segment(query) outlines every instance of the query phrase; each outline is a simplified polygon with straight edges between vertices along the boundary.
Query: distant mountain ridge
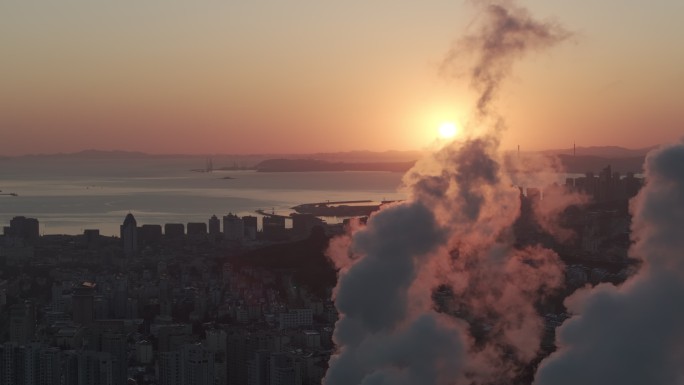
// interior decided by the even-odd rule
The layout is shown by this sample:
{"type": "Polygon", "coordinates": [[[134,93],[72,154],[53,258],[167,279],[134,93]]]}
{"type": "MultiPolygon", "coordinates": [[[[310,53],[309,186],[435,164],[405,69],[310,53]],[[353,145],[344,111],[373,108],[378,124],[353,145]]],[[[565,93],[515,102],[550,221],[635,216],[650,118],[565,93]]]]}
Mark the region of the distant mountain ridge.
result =
{"type": "Polygon", "coordinates": [[[608,158],[619,158],[642,157],[652,150],[659,146],[653,146],[635,149],[630,149],[617,146],[590,146],[588,147],[580,147],[564,149],[544,150],[539,152],[544,154],[553,155],[571,155],[575,154],[578,156],[588,156],[608,158]]]}
{"type": "MultiPolygon", "coordinates": [[[[310,153],[263,153],[241,154],[220,153],[192,154],[175,153],[155,154],[137,151],[85,149],[78,152],[30,154],[12,156],[0,155],[0,158],[35,157],[108,157],[112,158],[121,157],[209,157],[234,157],[238,158],[245,157],[296,159],[316,159],[332,161],[366,162],[373,161],[393,162],[400,161],[413,161],[425,155],[427,151],[413,151],[409,150],[403,151],[396,150],[382,151],[371,151],[365,150],[310,153]]],[[[588,147],[577,147],[575,151],[577,156],[595,156],[609,158],[617,158],[643,156],[659,146],[653,146],[635,149],[631,149],[617,146],[590,146],[588,147]]],[[[573,148],[534,151],[529,152],[553,155],[573,155],[573,148]]]]}
{"type": "MultiPolygon", "coordinates": [[[[410,169],[416,161],[426,154],[422,151],[356,151],[304,154],[153,154],[141,152],[116,150],[109,151],[91,149],[72,153],[36,154],[17,156],[0,156],[0,160],[9,161],[16,158],[45,159],[101,160],[106,159],[160,159],[169,158],[196,159],[203,164],[205,158],[212,158],[216,169],[247,168],[272,172],[321,171],[381,171],[404,172],[410,169]]],[[[596,172],[609,165],[616,171],[623,173],[630,172],[641,172],[646,154],[657,146],[635,149],[631,149],[615,146],[591,146],[566,149],[547,150],[534,152],[558,158],[565,167],[566,171],[572,173],[596,172]]]]}

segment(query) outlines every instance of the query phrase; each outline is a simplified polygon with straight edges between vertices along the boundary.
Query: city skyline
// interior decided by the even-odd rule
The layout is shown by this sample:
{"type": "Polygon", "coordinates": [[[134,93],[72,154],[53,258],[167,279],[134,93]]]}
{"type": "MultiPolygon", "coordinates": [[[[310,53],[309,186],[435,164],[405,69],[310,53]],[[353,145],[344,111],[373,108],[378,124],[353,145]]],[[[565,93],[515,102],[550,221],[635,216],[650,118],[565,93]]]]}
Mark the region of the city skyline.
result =
{"type": "MultiPolygon", "coordinates": [[[[178,1],[138,4],[94,4],[76,0],[58,4],[36,1],[0,4],[0,40],[6,52],[0,77],[0,128],[3,133],[0,155],[70,152],[86,149],[139,151],[153,153],[301,153],[361,150],[420,150],[433,147],[441,123],[472,124],[473,93],[465,79],[439,69],[452,45],[483,15],[468,2],[438,1],[422,4],[381,2],[370,5],[359,2],[319,5],[298,2],[285,4],[252,3],[248,4],[208,3],[190,6],[178,1]]],[[[513,79],[503,86],[498,102],[508,124],[501,147],[537,150],[566,146],[573,141],[587,145],[616,145],[633,148],[669,142],[680,136],[684,118],[680,102],[684,97],[684,51],[672,47],[672,37],[684,34],[678,18],[684,10],[682,2],[662,0],[648,5],[615,1],[572,3],[534,0],[523,3],[536,18],[563,26],[571,35],[550,53],[534,54],[513,69],[513,79]]]]}
{"type": "Polygon", "coordinates": [[[684,1],[660,0],[647,5],[624,1],[496,0],[312,3],[146,1],[135,3],[50,2],[29,0],[0,4],[0,131],[0,384],[125,385],[460,385],[671,384],[684,381],[684,262],[684,107],[684,52],[677,43],[684,34],[684,1]]]}

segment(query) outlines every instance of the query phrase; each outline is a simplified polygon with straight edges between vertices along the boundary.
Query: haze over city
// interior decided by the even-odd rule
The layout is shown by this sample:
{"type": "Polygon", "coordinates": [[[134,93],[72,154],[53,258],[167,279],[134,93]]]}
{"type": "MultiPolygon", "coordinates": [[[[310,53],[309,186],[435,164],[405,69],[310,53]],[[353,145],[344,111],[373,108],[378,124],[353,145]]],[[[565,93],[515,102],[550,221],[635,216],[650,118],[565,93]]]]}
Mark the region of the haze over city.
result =
{"type": "Polygon", "coordinates": [[[104,4],[74,0],[57,3],[32,1],[0,4],[0,42],[4,48],[0,87],[0,385],[445,385],[684,384],[684,95],[682,1],[658,1],[651,4],[497,0],[290,4],[159,1],[104,4]]]}

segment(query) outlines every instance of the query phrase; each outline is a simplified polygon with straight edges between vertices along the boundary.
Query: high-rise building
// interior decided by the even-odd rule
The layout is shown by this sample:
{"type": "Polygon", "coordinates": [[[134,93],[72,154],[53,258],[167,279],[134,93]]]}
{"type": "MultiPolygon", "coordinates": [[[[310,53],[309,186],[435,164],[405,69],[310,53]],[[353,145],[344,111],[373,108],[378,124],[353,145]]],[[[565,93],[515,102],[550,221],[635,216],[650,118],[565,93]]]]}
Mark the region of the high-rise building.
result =
{"type": "Polygon", "coordinates": [[[160,385],[183,385],[182,378],[182,355],[180,350],[174,350],[176,351],[159,352],[157,361],[158,379],[160,385]]]}
{"type": "Polygon", "coordinates": [[[128,368],[127,357],[127,350],[126,337],[124,334],[112,332],[104,332],[101,337],[101,351],[109,354],[111,358],[113,385],[125,385],[127,380],[127,372],[128,368]]]}
{"type": "Polygon", "coordinates": [[[107,385],[116,385],[113,381],[113,362],[110,353],[91,351],[79,351],[77,354],[77,362],[78,384],[107,385]]]}
{"type": "Polygon", "coordinates": [[[206,235],[207,233],[207,224],[202,222],[198,223],[192,223],[192,222],[187,224],[187,235],[190,236],[197,236],[206,235]]]}
{"type": "Polygon", "coordinates": [[[33,385],[51,385],[53,384],[78,385],[74,378],[66,376],[66,365],[62,365],[62,352],[56,348],[47,347],[38,343],[32,343],[24,345],[19,345],[13,342],[9,342],[4,344],[0,345],[0,385],[12,385],[16,384],[33,385]]]}
{"type": "Polygon", "coordinates": [[[257,222],[257,217],[253,216],[242,216],[242,220],[244,224],[244,235],[246,239],[253,240],[257,239],[257,231],[258,227],[257,222]]]}
{"type": "Polygon", "coordinates": [[[175,324],[171,325],[166,325],[160,326],[157,333],[158,335],[158,352],[164,352],[173,351],[177,349],[181,346],[190,341],[192,333],[192,326],[189,324],[175,324]]]}
{"type": "Polygon", "coordinates": [[[231,241],[239,241],[244,239],[244,224],[241,218],[236,215],[230,213],[223,218],[224,239],[231,241]]]}
{"type": "Polygon", "coordinates": [[[221,231],[220,226],[220,220],[215,216],[217,215],[212,215],[212,216],[209,220],[209,234],[215,237],[219,235],[221,231]]]}
{"type": "Polygon", "coordinates": [[[258,350],[268,349],[267,342],[255,334],[251,334],[244,330],[237,329],[229,331],[227,347],[228,384],[248,384],[248,378],[250,362],[254,357],[254,353],[258,350]]]}
{"type": "Polygon", "coordinates": [[[32,241],[36,240],[39,236],[39,223],[37,219],[33,218],[29,218],[22,216],[16,216],[10,220],[10,226],[6,228],[5,235],[21,238],[28,241],[32,241]]]}
{"type": "Polygon", "coordinates": [[[311,234],[312,230],[316,227],[322,227],[324,223],[321,219],[311,214],[302,214],[296,213],[291,215],[293,227],[292,228],[292,234],[293,238],[302,239],[308,238],[311,234]]]}
{"type": "Polygon", "coordinates": [[[200,344],[194,344],[192,345],[185,345],[183,348],[183,375],[184,385],[214,385],[214,355],[206,349],[200,344]]]}
{"type": "Polygon", "coordinates": [[[301,363],[289,354],[280,352],[282,353],[272,353],[270,359],[270,385],[302,385],[301,367],[301,363]]]}
{"type": "Polygon", "coordinates": [[[164,225],[164,234],[167,238],[174,239],[182,239],[185,234],[185,226],[181,223],[168,223],[164,225]]]}
{"type": "Polygon", "coordinates": [[[13,342],[6,342],[0,346],[0,369],[0,385],[11,384],[16,384],[18,379],[16,361],[18,361],[18,345],[13,342]]]}
{"type": "Polygon", "coordinates": [[[287,234],[285,226],[285,217],[279,216],[264,216],[262,220],[263,222],[263,232],[264,236],[267,240],[276,241],[281,241],[287,239],[287,234]]]}
{"type": "Polygon", "coordinates": [[[161,225],[155,224],[145,224],[140,227],[139,233],[140,237],[140,243],[144,246],[156,245],[161,242],[162,236],[162,230],[161,225]]]}
{"type": "Polygon", "coordinates": [[[271,352],[268,350],[259,350],[254,353],[254,358],[249,362],[248,369],[248,385],[270,385],[270,356],[271,352]]]}
{"type": "Polygon", "coordinates": [[[128,291],[128,280],[126,276],[117,276],[115,281],[113,283],[114,287],[113,300],[113,305],[112,307],[114,318],[120,319],[122,318],[126,318],[127,313],[128,291]]]}
{"type": "MultiPolygon", "coordinates": [[[[43,347],[39,354],[39,368],[38,385],[44,385],[59,384],[62,377],[62,361],[61,352],[58,348],[50,347],[43,347]]],[[[63,383],[68,384],[68,381],[63,383]]]]}
{"type": "Polygon", "coordinates": [[[153,362],[153,354],[154,350],[151,342],[144,340],[136,343],[136,348],[135,352],[136,356],[136,361],[141,364],[149,364],[153,362]]]}
{"type": "Polygon", "coordinates": [[[89,325],[93,322],[94,316],[94,294],[95,284],[89,282],[85,282],[74,289],[72,296],[73,321],[78,324],[83,325],[89,325]]]}
{"type": "Polygon", "coordinates": [[[134,217],[131,213],[128,213],[123,223],[120,227],[120,236],[123,243],[124,256],[131,257],[137,255],[138,249],[138,232],[137,223],[134,217]]]}
{"type": "Polygon", "coordinates": [[[9,319],[9,333],[10,341],[21,345],[26,344],[32,340],[35,332],[36,316],[35,307],[31,301],[26,301],[22,303],[13,305],[9,309],[10,316],[9,319]]]}
{"type": "Polygon", "coordinates": [[[159,353],[158,363],[159,385],[214,385],[215,381],[213,353],[204,348],[201,344],[185,345],[176,350],[159,353]]]}
{"type": "Polygon", "coordinates": [[[227,334],[225,330],[217,329],[208,329],[205,333],[206,347],[208,350],[214,352],[225,351],[227,347],[227,334]]]}
{"type": "Polygon", "coordinates": [[[86,247],[91,250],[95,250],[99,247],[100,239],[100,234],[99,229],[86,229],[83,233],[83,242],[86,247]]]}
{"type": "Polygon", "coordinates": [[[284,312],[279,314],[279,328],[284,329],[295,328],[303,326],[311,326],[313,322],[313,311],[310,309],[292,309],[286,313],[284,312]]]}
{"type": "Polygon", "coordinates": [[[94,319],[98,320],[111,318],[110,315],[110,307],[109,300],[105,296],[101,295],[95,295],[94,298],[94,319]]]}

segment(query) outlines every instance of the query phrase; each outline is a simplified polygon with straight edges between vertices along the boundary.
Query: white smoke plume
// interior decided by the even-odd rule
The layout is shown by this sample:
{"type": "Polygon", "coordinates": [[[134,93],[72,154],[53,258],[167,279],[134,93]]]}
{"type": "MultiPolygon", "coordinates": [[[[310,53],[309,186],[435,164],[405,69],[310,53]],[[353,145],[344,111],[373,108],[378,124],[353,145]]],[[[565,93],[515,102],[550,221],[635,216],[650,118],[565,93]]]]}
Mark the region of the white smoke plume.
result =
{"type": "Polygon", "coordinates": [[[336,305],[342,316],[336,325],[334,339],[340,350],[331,360],[325,383],[329,385],[342,384],[449,384],[459,375],[464,350],[459,331],[459,321],[432,311],[429,287],[419,289],[413,285],[421,271],[444,241],[446,235],[436,222],[432,212],[419,201],[386,208],[372,217],[365,228],[354,234],[350,250],[357,258],[350,263],[345,273],[340,275],[336,293],[336,305]]]}
{"type": "Polygon", "coordinates": [[[466,75],[470,78],[471,84],[479,93],[477,101],[477,112],[483,116],[491,116],[494,112],[491,107],[503,80],[508,77],[516,60],[531,52],[546,49],[570,37],[570,33],[555,22],[541,22],[532,18],[528,11],[515,5],[510,1],[484,1],[474,1],[482,11],[484,20],[479,24],[479,30],[460,39],[449,51],[443,65],[443,71],[454,71],[458,74],[463,65],[462,61],[475,60],[471,65],[466,65],[469,69],[466,75]]]}
{"type": "Polygon", "coordinates": [[[501,83],[511,71],[514,61],[529,52],[550,47],[570,35],[557,25],[535,21],[526,11],[507,2],[477,2],[484,15],[479,29],[457,42],[447,56],[443,69],[463,67],[462,58],[472,58],[468,73],[472,85],[480,94],[474,114],[475,122],[470,135],[461,142],[453,142],[417,164],[404,178],[409,197],[406,202],[392,205],[371,216],[366,226],[356,225],[348,235],[332,241],[328,254],[340,270],[334,297],[340,316],[333,337],[337,347],[324,380],[325,385],[405,384],[410,385],[496,384],[513,381],[538,354],[544,324],[535,307],[562,284],[562,264],[554,252],[538,247],[515,248],[512,227],[520,213],[520,193],[513,180],[524,174],[507,167],[498,145],[503,122],[492,106],[501,83]],[[433,296],[437,287],[449,291],[445,303],[436,306],[433,296]]]}
{"type": "Polygon", "coordinates": [[[535,385],[592,384],[676,385],[684,382],[684,225],[684,141],[651,152],[647,157],[645,168],[647,182],[630,206],[633,217],[631,256],[642,260],[642,266],[638,274],[619,287],[608,284],[580,290],[566,300],[566,307],[576,315],[564,323],[558,330],[558,350],[542,363],[537,374],[535,385]]]}
{"type": "Polygon", "coordinates": [[[426,203],[435,217],[448,234],[445,251],[431,260],[430,275],[423,274],[417,284],[447,287],[452,294],[452,302],[444,309],[452,315],[468,322],[465,340],[472,342],[467,347],[467,361],[464,365],[463,380],[470,384],[490,384],[511,381],[523,374],[521,370],[537,358],[544,326],[535,306],[562,285],[563,267],[557,255],[552,251],[537,246],[514,249],[513,225],[520,213],[520,198],[518,188],[512,184],[508,173],[501,167],[502,161],[494,141],[476,138],[461,144],[453,144],[434,155],[432,159],[422,162],[405,177],[411,186],[411,199],[426,203]],[[432,167],[420,168],[426,162],[432,167]]]}

